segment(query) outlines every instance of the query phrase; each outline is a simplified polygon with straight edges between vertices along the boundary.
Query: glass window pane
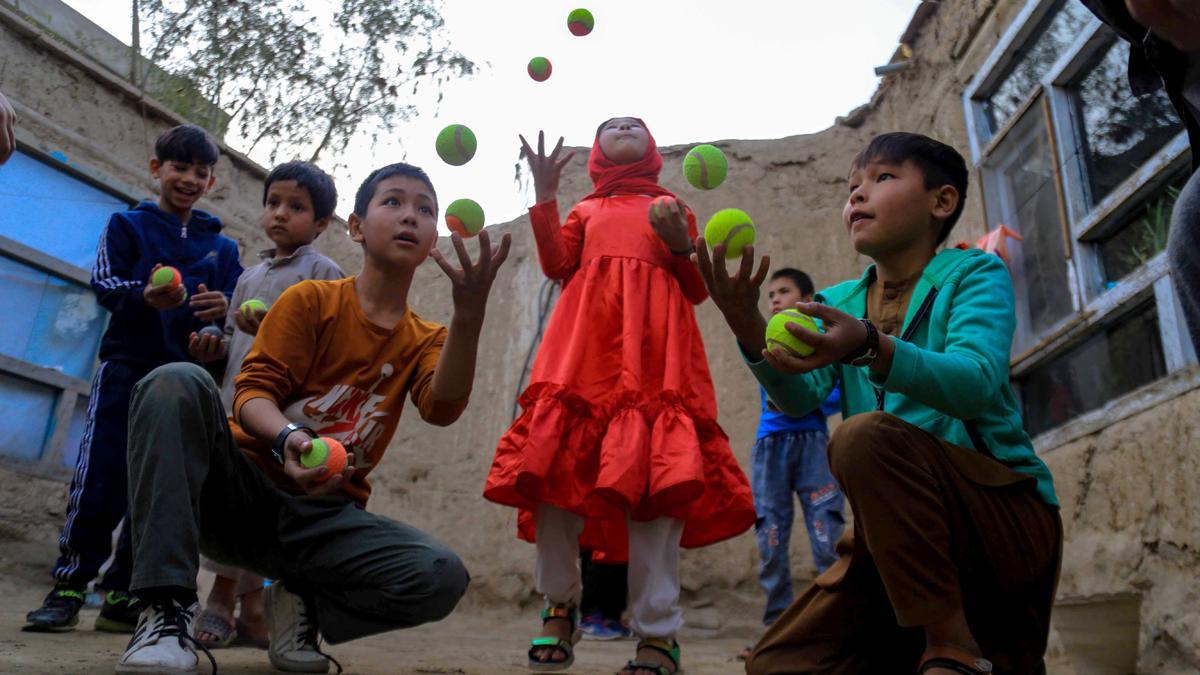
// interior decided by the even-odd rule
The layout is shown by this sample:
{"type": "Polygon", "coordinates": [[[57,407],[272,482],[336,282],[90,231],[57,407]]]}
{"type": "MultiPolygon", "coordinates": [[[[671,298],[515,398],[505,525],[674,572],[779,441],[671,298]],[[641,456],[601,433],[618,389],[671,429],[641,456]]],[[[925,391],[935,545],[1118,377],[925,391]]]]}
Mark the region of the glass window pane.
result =
{"type": "Polygon", "coordinates": [[[1027,113],[983,167],[989,226],[993,228],[1003,224],[1019,233],[1024,241],[1009,241],[1010,262],[1018,304],[1018,329],[1014,345],[1014,351],[1021,352],[1074,310],[1063,226],[1060,216],[1053,155],[1039,102],[1027,113]]]}
{"type": "Polygon", "coordinates": [[[99,237],[111,214],[129,208],[126,202],[18,150],[0,172],[0,234],[89,271],[94,261],[99,237]]]}
{"type": "Polygon", "coordinates": [[[91,289],[52,276],[0,255],[0,316],[7,317],[0,325],[0,353],[53,369],[81,379],[90,379],[100,339],[107,321],[107,313],[100,308],[91,289]]]}
{"type": "Polygon", "coordinates": [[[1026,427],[1031,435],[1037,435],[1102,406],[1113,399],[1164,376],[1166,371],[1156,309],[1153,302],[1149,302],[1113,324],[1103,329],[1066,352],[1037,367],[1019,381],[1026,427]]]}
{"type": "Polygon", "coordinates": [[[1022,47],[1018,49],[1008,70],[995,90],[984,102],[983,108],[990,128],[985,137],[990,138],[1018,109],[1069,45],[1078,37],[1085,26],[1092,20],[1093,16],[1082,4],[1074,0],[1058,0],[1022,47]]]}
{"type": "Polygon", "coordinates": [[[5,422],[0,427],[0,455],[35,461],[40,457],[51,423],[57,393],[54,389],[0,372],[0,416],[5,422]]]}
{"type": "Polygon", "coordinates": [[[1129,45],[1119,39],[1079,75],[1069,87],[1081,146],[1078,159],[1088,194],[1084,197],[1089,208],[1101,201],[1184,128],[1168,97],[1162,90],[1142,96],[1135,96],[1130,89],[1127,76],[1129,45]]]}
{"type": "Polygon", "coordinates": [[[1112,288],[1122,279],[1140,267],[1166,247],[1171,216],[1174,205],[1188,177],[1187,171],[1178,175],[1136,207],[1113,232],[1096,243],[1104,274],[1105,290],[1112,288]]]}

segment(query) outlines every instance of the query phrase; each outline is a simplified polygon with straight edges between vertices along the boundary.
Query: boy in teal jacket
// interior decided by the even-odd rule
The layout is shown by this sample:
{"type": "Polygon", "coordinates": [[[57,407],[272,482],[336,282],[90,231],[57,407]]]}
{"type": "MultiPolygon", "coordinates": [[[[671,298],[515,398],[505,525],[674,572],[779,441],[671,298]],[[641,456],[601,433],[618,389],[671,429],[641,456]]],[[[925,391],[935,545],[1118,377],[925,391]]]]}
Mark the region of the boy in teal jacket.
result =
{"type": "Polygon", "coordinates": [[[967,186],[966,162],[952,147],[916,134],[893,133],[875,137],[851,164],[843,223],[857,251],[874,259],[861,278],[832,286],[796,308],[822,321],[822,334],[791,323],[787,329],[816,350],[804,359],[764,345],[765,322],[757,308],[759,289],[770,263],[765,255],[756,273],[750,248],[736,273],[726,272],[721,246],[710,257],[701,239],[695,256],[713,299],[735,335],[750,369],[781,412],[799,416],[815,410],[840,380],[847,418],[829,440],[829,463],[854,512],[854,532],[839,543],[839,560],[771,626],[747,661],[747,673],[855,672],[988,673],[1014,673],[1041,673],[1061,551],[1062,531],[1051,475],[1032,447],[1009,383],[1009,358],[1015,319],[1011,277],[1000,259],[977,250],[938,250],[961,214],[967,186]]]}

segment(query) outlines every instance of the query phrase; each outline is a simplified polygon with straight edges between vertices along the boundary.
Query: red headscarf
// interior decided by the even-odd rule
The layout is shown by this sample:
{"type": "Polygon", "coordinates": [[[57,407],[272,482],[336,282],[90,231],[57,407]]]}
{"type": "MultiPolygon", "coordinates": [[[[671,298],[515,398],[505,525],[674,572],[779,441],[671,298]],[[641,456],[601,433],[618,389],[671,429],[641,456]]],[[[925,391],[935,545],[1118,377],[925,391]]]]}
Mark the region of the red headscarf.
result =
{"type": "Polygon", "coordinates": [[[614,163],[606,157],[600,147],[600,132],[611,119],[602,123],[598,129],[588,160],[588,172],[594,184],[594,190],[584,200],[611,196],[615,194],[658,196],[664,195],[674,197],[675,195],[658,183],[658,177],[664,163],[653,138],[642,119],[631,117],[646,129],[648,143],[645,155],[635,162],[624,164],[614,163]]]}

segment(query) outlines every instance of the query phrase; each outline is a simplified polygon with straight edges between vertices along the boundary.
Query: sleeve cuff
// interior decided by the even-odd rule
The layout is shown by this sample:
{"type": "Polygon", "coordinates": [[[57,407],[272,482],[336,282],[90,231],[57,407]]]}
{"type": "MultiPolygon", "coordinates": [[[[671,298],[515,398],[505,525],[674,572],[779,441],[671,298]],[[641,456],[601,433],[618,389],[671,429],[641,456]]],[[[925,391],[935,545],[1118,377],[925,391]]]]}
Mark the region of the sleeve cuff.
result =
{"type": "Polygon", "coordinates": [[[277,402],[275,395],[269,391],[260,389],[237,390],[232,408],[232,416],[234,420],[239,426],[243,426],[241,415],[241,410],[245,403],[251,400],[261,398],[277,402]]]}
{"type": "Polygon", "coordinates": [[[908,389],[915,378],[915,373],[918,348],[903,340],[893,337],[894,351],[891,368],[885,376],[871,371],[867,374],[871,384],[878,388],[888,391],[902,392],[908,389]]]}

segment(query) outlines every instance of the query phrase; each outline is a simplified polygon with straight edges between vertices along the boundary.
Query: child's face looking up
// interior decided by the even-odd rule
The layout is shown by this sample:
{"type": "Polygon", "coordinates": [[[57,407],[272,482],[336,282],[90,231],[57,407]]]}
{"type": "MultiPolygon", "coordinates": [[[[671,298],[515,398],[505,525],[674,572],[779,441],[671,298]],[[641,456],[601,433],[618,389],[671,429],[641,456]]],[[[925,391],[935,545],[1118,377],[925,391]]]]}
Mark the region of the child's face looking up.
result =
{"type": "Polygon", "coordinates": [[[311,243],[325,229],[329,222],[329,217],[317,222],[311,196],[306,188],[302,187],[294,180],[282,180],[273,182],[268,189],[261,218],[261,224],[266,234],[276,246],[278,255],[285,256],[293,253],[300,247],[311,243]]]}
{"type": "Polygon", "coordinates": [[[864,166],[852,169],[848,179],[849,197],[843,211],[843,221],[856,251],[873,258],[922,246],[935,247],[939,226],[933,223],[934,212],[938,212],[939,189],[927,190],[924,183],[924,174],[916,164],[907,160],[900,164],[871,161],[864,166]]]}
{"type": "Polygon", "coordinates": [[[649,140],[648,132],[639,121],[631,118],[616,118],[607,122],[600,130],[599,139],[600,148],[606,158],[617,164],[626,164],[638,161],[645,156],[649,140]]]}
{"type": "Polygon", "coordinates": [[[423,181],[413,177],[397,175],[385,179],[378,184],[366,210],[366,215],[360,219],[355,213],[348,221],[352,240],[363,244],[365,254],[376,260],[394,265],[417,265],[427,257],[437,238],[437,202],[423,181]]]}

